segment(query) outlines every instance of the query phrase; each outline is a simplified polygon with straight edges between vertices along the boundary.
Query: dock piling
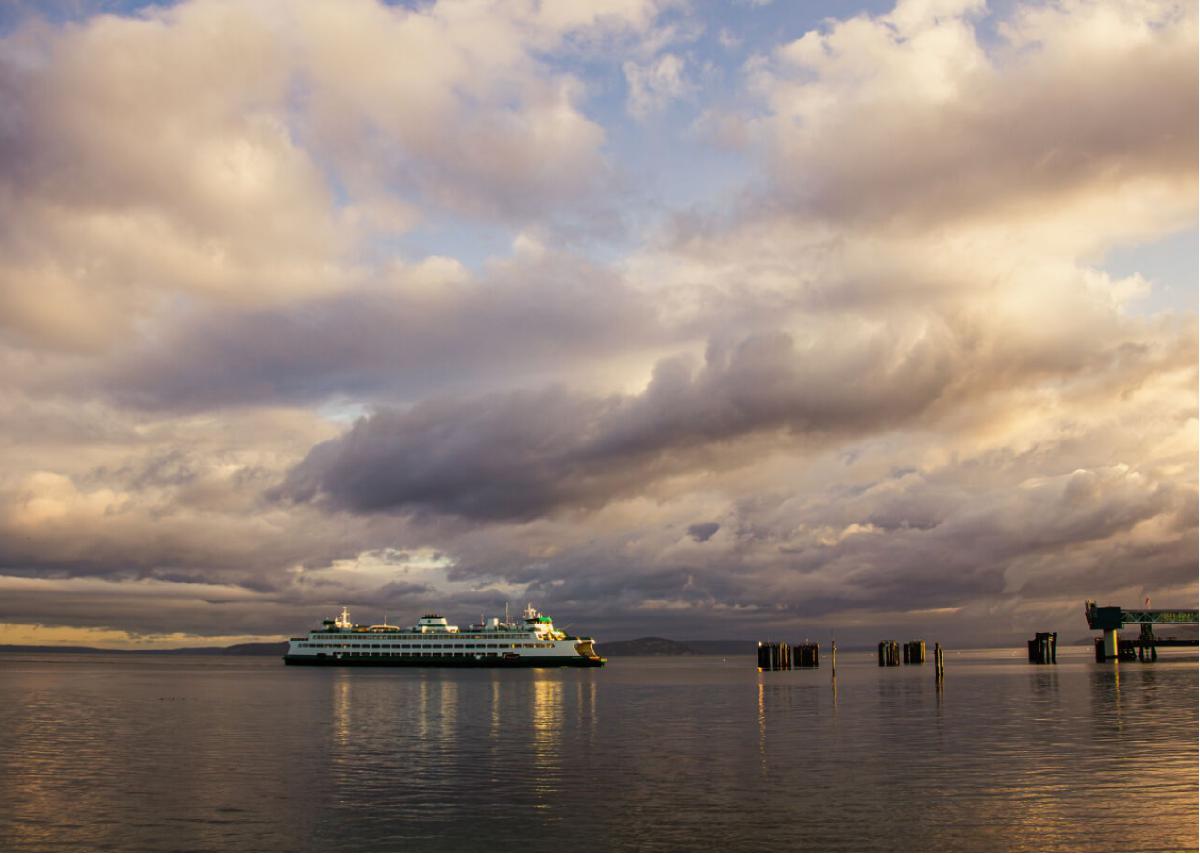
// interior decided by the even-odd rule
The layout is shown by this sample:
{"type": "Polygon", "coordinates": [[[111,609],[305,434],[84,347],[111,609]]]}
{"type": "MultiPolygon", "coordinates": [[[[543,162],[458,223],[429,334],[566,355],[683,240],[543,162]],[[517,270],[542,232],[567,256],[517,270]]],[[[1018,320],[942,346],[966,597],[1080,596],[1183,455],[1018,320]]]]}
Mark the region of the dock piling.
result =
{"type": "Polygon", "coordinates": [[[1152,624],[1148,623],[1142,623],[1138,643],[1138,657],[1141,662],[1150,662],[1157,661],[1157,646],[1152,624]]]}
{"type": "Polygon", "coordinates": [[[1051,632],[1042,632],[1036,634],[1034,639],[1027,641],[1029,663],[1040,664],[1056,664],[1056,651],[1057,633],[1051,632]]]}
{"type": "Polygon", "coordinates": [[[793,646],[794,668],[819,668],[819,644],[814,642],[808,642],[807,639],[804,643],[793,646]]]}
{"type": "Polygon", "coordinates": [[[908,641],[903,646],[903,660],[904,664],[924,664],[926,657],[926,644],[924,640],[908,641]]]}
{"type": "Polygon", "coordinates": [[[791,670],[803,668],[819,668],[819,644],[806,641],[802,644],[790,645],[785,642],[760,642],[757,648],[757,666],[759,671],[768,671],[791,670]]]}

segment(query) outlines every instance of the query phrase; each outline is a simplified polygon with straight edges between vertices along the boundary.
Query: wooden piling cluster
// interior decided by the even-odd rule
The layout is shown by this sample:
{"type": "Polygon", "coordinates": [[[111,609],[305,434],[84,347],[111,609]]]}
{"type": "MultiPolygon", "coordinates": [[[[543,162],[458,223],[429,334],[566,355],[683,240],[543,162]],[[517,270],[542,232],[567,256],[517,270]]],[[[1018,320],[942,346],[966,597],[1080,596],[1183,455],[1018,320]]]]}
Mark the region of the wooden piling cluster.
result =
{"type": "MultiPolygon", "coordinates": [[[[819,643],[806,641],[800,644],[790,645],[785,642],[757,642],[757,667],[760,672],[814,668],[819,668],[819,643]]],[[[926,657],[927,649],[925,640],[916,640],[901,644],[894,640],[884,640],[878,644],[878,660],[881,667],[899,666],[902,661],[906,664],[924,664],[926,657]]],[[[940,685],[944,675],[944,652],[939,642],[934,644],[935,677],[940,685]]],[[[837,645],[834,641],[831,646],[832,654],[832,677],[836,691],[837,666],[837,645]]]]}
{"type": "Polygon", "coordinates": [[[1027,641],[1029,662],[1036,664],[1056,664],[1056,653],[1057,633],[1051,632],[1036,633],[1034,639],[1027,641]]]}
{"type": "Polygon", "coordinates": [[[819,668],[819,644],[807,642],[793,646],[793,668],[819,668]]]}
{"type": "Polygon", "coordinates": [[[758,670],[763,671],[790,670],[791,666],[791,650],[789,645],[785,643],[758,642],[758,670]]]}
{"type": "Polygon", "coordinates": [[[879,667],[886,667],[899,666],[901,661],[900,646],[898,642],[894,640],[886,640],[880,642],[878,648],[879,667]]]}
{"type": "Polygon", "coordinates": [[[763,671],[772,671],[819,667],[819,643],[807,642],[791,646],[785,642],[758,642],[758,670],[763,671]]]}

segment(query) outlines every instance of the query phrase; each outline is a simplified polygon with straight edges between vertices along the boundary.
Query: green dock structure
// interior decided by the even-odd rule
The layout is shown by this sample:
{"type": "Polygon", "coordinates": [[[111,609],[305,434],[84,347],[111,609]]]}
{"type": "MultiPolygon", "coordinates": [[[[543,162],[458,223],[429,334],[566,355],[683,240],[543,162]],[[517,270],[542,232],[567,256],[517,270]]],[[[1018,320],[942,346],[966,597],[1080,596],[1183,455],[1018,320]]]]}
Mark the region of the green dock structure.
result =
{"type": "Polygon", "coordinates": [[[1085,605],[1085,612],[1089,628],[1103,631],[1102,637],[1096,640],[1096,661],[1101,662],[1112,660],[1129,660],[1156,661],[1158,647],[1197,646],[1200,642],[1195,639],[1160,638],[1154,634],[1154,625],[1197,625],[1200,621],[1200,609],[1126,609],[1119,606],[1097,606],[1095,602],[1088,600],[1085,605]],[[1118,639],[1118,631],[1127,624],[1139,624],[1141,629],[1137,640],[1118,639]]]}

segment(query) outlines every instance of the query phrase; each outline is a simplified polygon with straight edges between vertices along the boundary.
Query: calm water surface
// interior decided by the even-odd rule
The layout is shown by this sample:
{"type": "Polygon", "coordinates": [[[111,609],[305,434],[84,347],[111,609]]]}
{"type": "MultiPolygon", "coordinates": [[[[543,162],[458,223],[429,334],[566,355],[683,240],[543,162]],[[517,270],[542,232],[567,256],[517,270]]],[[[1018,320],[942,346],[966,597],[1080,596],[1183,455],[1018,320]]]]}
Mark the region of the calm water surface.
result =
{"type": "Polygon", "coordinates": [[[841,653],[835,692],[827,661],[819,671],[757,674],[749,656],[612,660],[605,670],[288,669],[271,658],[68,655],[12,655],[0,658],[0,850],[95,849],[146,850],[912,850],[1197,849],[1197,660],[1183,656],[1152,664],[1094,664],[1087,649],[1071,649],[1056,666],[1028,666],[1014,650],[948,654],[944,689],[937,691],[931,665],[879,669],[868,654],[841,653]]]}

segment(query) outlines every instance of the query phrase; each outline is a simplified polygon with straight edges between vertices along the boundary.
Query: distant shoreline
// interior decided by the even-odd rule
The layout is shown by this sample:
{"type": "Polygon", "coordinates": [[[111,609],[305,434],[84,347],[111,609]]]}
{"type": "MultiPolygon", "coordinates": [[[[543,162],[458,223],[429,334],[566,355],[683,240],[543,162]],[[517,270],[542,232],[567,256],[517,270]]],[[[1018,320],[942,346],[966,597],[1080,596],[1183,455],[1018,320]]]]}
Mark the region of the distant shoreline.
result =
{"type": "MultiPolygon", "coordinates": [[[[602,655],[622,658],[629,657],[731,655],[754,655],[757,642],[745,640],[700,640],[678,641],[656,637],[646,637],[629,640],[597,643],[602,655]]],[[[288,648],[288,641],[237,644],[226,646],[139,649],[49,645],[0,645],[0,654],[44,653],[53,654],[158,654],[181,655],[254,656],[283,656],[288,648]]],[[[986,645],[960,649],[1024,650],[1022,642],[1006,645],[986,645]]],[[[844,645],[838,649],[844,653],[865,653],[874,651],[874,645],[844,645]]],[[[1082,639],[1062,645],[1075,647],[1092,645],[1091,639],[1082,639]]],[[[827,642],[822,642],[822,650],[828,650],[827,642]]]]}
{"type": "Polygon", "coordinates": [[[288,648],[288,641],[274,642],[246,643],[220,647],[157,648],[150,649],[104,648],[85,646],[36,645],[0,645],[0,654],[11,653],[144,654],[210,655],[255,656],[282,656],[288,648]]]}

